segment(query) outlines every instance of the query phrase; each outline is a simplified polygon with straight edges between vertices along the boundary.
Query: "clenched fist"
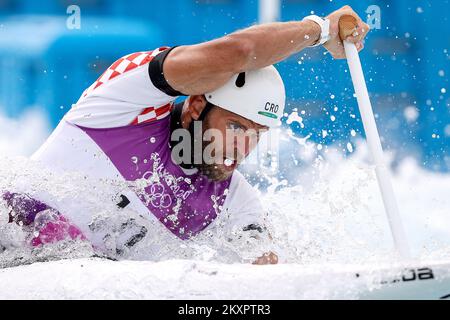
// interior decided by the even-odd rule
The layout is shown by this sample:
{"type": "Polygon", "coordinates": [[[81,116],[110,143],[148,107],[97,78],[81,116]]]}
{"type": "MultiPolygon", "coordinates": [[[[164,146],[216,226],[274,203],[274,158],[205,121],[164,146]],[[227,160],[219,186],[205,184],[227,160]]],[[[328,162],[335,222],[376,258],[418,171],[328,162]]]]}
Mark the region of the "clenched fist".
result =
{"type": "Polygon", "coordinates": [[[339,22],[342,17],[350,15],[355,18],[356,25],[351,25],[348,30],[345,30],[345,40],[355,43],[358,51],[362,50],[364,46],[364,39],[369,31],[370,29],[369,25],[363,22],[361,18],[355,13],[351,7],[347,5],[332,13],[326,17],[330,22],[330,39],[323,45],[330,53],[335,59],[345,59],[345,53],[343,43],[339,33],[339,22]]]}

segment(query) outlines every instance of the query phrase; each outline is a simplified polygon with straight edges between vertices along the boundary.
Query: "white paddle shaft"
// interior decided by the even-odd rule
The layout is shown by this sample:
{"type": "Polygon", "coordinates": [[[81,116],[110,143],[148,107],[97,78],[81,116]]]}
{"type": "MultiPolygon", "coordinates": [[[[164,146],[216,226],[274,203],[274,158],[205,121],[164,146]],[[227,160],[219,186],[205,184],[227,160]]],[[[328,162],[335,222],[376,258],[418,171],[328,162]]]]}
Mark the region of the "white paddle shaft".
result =
{"type": "Polygon", "coordinates": [[[344,41],[345,52],[361,116],[365,132],[370,153],[375,166],[375,170],[385,209],[396,249],[402,256],[406,258],[410,256],[409,248],[404,231],[400,215],[398,209],[390,178],[390,173],[384,161],[382,147],[373,112],[358,52],[354,43],[344,41]]]}

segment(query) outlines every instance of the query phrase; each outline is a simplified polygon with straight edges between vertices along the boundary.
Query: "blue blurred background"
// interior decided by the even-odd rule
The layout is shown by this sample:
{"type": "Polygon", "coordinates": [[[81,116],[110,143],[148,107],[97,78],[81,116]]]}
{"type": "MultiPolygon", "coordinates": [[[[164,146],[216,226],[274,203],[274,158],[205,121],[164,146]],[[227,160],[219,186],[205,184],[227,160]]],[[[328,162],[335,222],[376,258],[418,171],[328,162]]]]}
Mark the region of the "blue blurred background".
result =
{"type": "MultiPolygon", "coordinates": [[[[169,1],[119,0],[0,0],[0,111],[8,117],[17,118],[28,108],[42,108],[53,128],[86,88],[114,61],[128,53],[153,49],[160,46],[191,44],[209,40],[257,23],[260,18],[260,0],[173,0],[169,1]],[[66,11],[69,5],[78,5],[81,11],[81,24],[79,29],[69,29],[65,23],[72,14],[66,11]]],[[[362,1],[312,0],[280,0],[278,19],[282,21],[297,20],[312,13],[323,16],[348,3],[364,18],[369,5],[377,5],[381,10],[381,29],[373,29],[366,42],[366,47],[361,56],[384,147],[395,151],[398,160],[407,155],[414,155],[424,167],[436,171],[450,171],[450,103],[448,91],[450,31],[447,15],[450,10],[449,1],[387,0],[362,1]]],[[[288,100],[288,113],[295,110],[303,117],[303,127],[296,121],[290,125],[295,134],[302,137],[309,135],[316,143],[342,145],[344,152],[346,143],[364,134],[345,61],[336,61],[319,48],[307,50],[282,62],[277,66],[285,81],[288,100]]]]}

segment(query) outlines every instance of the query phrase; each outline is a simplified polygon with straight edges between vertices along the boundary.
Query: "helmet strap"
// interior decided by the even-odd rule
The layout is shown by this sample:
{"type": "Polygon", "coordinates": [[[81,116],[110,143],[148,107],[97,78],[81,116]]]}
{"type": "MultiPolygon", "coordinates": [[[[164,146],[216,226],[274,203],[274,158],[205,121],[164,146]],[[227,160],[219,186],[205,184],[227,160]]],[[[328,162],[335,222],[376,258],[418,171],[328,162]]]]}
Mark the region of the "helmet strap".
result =
{"type": "Polygon", "coordinates": [[[215,105],[214,105],[208,101],[206,101],[206,104],[204,108],[200,114],[198,120],[196,121],[203,121],[206,117],[207,115],[212,109],[215,105]]]}

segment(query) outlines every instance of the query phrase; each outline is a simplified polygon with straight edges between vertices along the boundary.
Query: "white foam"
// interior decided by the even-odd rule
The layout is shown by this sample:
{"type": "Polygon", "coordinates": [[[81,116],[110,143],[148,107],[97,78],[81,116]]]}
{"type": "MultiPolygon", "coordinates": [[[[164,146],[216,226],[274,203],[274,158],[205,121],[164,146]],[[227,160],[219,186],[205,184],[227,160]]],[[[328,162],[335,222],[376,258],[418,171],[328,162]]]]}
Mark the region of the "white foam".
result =
{"type": "MultiPolygon", "coordinates": [[[[284,133],[279,156],[286,156],[292,163],[283,162],[287,167],[282,176],[261,169],[258,174],[270,180],[270,186],[263,192],[262,200],[269,213],[267,219],[269,228],[275,243],[274,248],[284,265],[269,267],[274,278],[261,289],[256,271],[245,264],[236,264],[229,268],[221,263],[236,262],[236,257],[226,252],[226,238],[219,230],[210,237],[204,236],[195,241],[180,244],[168,241],[163,230],[150,235],[141,244],[136,252],[129,252],[125,257],[130,259],[162,261],[181,257],[189,260],[168,260],[159,264],[131,262],[116,264],[100,261],[77,260],[37,265],[30,269],[26,266],[2,271],[2,282],[10,288],[16,285],[8,297],[30,297],[34,294],[58,297],[64,288],[71,287],[70,293],[60,297],[85,297],[88,291],[75,283],[59,283],[47,282],[51,276],[41,276],[44,269],[52,275],[76,273],[81,264],[88,266],[91,273],[85,278],[96,297],[118,297],[125,294],[122,285],[115,286],[112,280],[121,277],[129,280],[121,282],[126,288],[139,287],[131,296],[164,298],[167,290],[158,295],[158,288],[171,288],[174,297],[191,296],[173,281],[173,273],[183,275],[187,269],[205,272],[229,272],[218,287],[225,297],[232,296],[234,288],[240,288],[244,278],[237,275],[248,275],[248,298],[270,298],[274,295],[258,295],[258,292],[273,292],[274,286],[293,289],[276,292],[286,298],[304,279],[291,284],[291,274],[301,266],[308,269],[320,265],[324,271],[330,263],[338,263],[343,269],[348,264],[377,263],[395,260],[392,243],[373,168],[369,163],[364,141],[354,141],[351,157],[344,157],[341,148],[323,147],[319,151],[315,143],[284,133]],[[127,274],[152,274],[152,285],[138,286],[127,274]],[[209,261],[200,267],[194,260],[209,261]],[[165,271],[157,275],[144,270],[165,271]],[[255,278],[249,275],[256,272],[255,278]],[[96,278],[100,274],[107,276],[96,278]]],[[[412,159],[404,159],[393,173],[393,184],[409,241],[415,257],[425,259],[442,259],[450,254],[450,199],[448,195],[450,175],[430,172],[422,168],[412,159]]],[[[81,202],[107,221],[121,223],[122,217],[136,214],[129,210],[118,211],[98,200],[116,193],[127,186],[110,185],[107,181],[88,180],[80,173],[68,173],[56,175],[23,157],[2,157],[0,159],[0,190],[17,190],[33,195],[38,193],[57,205],[69,200],[73,203],[81,202]]],[[[28,262],[88,256],[93,253],[80,244],[72,246],[54,247],[46,251],[21,253],[28,256],[28,262]]],[[[295,297],[353,297],[353,292],[339,296],[343,292],[336,289],[346,280],[342,277],[334,282],[302,282],[307,290],[295,297]]],[[[9,152],[19,154],[37,147],[26,133],[10,143],[9,152]]],[[[201,281],[189,283],[189,290],[201,292],[208,283],[201,281]]],[[[16,247],[21,234],[11,235],[10,247],[16,247]]],[[[6,125],[11,131],[19,128],[18,121],[6,125]]],[[[2,253],[4,262],[18,257],[2,253]]],[[[39,135],[45,136],[47,131],[42,126],[39,135]]],[[[0,209],[0,216],[8,213],[0,209]]]]}
{"type": "Polygon", "coordinates": [[[12,156],[16,155],[29,156],[42,144],[50,133],[50,127],[46,118],[41,112],[36,109],[27,109],[19,119],[12,119],[0,114],[0,155],[6,156],[4,155],[12,156]]]}

